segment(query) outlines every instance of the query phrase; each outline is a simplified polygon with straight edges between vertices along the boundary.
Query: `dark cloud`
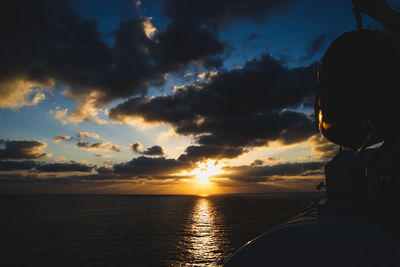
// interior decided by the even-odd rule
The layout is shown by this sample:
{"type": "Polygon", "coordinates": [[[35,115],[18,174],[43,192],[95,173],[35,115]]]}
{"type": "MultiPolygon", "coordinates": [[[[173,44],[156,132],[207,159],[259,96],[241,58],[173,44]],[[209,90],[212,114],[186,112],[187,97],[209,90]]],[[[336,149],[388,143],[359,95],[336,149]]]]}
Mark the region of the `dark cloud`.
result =
{"type": "Polygon", "coordinates": [[[315,133],[315,126],[311,118],[302,113],[286,110],[310,103],[315,93],[316,65],[292,69],[288,69],[280,62],[268,55],[265,55],[259,59],[248,62],[242,69],[223,72],[204,83],[196,83],[177,90],[173,94],[150,98],[133,98],[111,109],[109,115],[111,119],[123,121],[130,117],[142,117],[149,122],[160,122],[169,123],[174,126],[177,133],[185,135],[194,135],[199,143],[205,145],[256,146],[265,145],[272,141],[281,141],[284,145],[306,140],[315,133]]]}
{"type": "Polygon", "coordinates": [[[0,161],[0,171],[5,171],[24,170],[29,170],[35,167],[38,164],[34,161],[0,161]]]}
{"type": "Polygon", "coordinates": [[[257,22],[263,22],[267,16],[275,12],[280,8],[293,1],[287,0],[225,0],[215,1],[211,0],[199,1],[171,0],[164,0],[164,14],[168,17],[177,20],[189,21],[192,20],[202,23],[206,23],[210,25],[223,24],[238,20],[249,20],[257,22]]]}
{"type": "Polygon", "coordinates": [[[77,147],[82,148],[88,150],[103,150],[115,152],[120,152],[120,146],[112,144],[109,142],[100,142],[91,144],[87,142],[86,142],[81,141],[76,143],[77,147]]]}
{"type": "Polygon", "coordinates": [[[320,134],[316,134],[316,135],[309,139],[312,144],[312,152],[316,157],[321,159],[324,160],[329,160],[333,158],[338,152],[340,147],[336,144],[331,142],[322,135],[320,134]]]}
{"type": "Polygon", "coordinates": [[[319,52],[323,49],[330,37],[334,34],[330,33],[322,33],[310,41],[310,42],[306,48],[306,56],[303,57],[302,60],[308,60],[312,58],[319,52]]]}
{"type": "Polygon", "coordinates": [[[190,146],[185,149],[185,153],[180,156],[179,159],[184,160],[189,160],[193,162],[203,161],[209,158],[214,159],[230,158],[234,158],[239,156],[247,152],[245,149],[238,147],[221,146],[215,145],[203,145],[199,146],[190,146]]]}
{"type": "Polygon", "coordinates": [[[28,141],[6,140],[0,145],[4,146],[4,150],[0,148],[0,159],[39,159],[51,157],[51,153],[45,153],[43,149],[47,147],[47,144],[43,142],[39,141],[28,141]]]}
{"type": "Polygon", "coordinates": [[[95,166],[83,163],[72,162],[70,163],[45,163],[33,161],[0,161],[0,171],[5,171],[28,170],[34,170],[42,172],[75,172],[73,171],[80,172],[90,172],[95,166]]]}
{"type": "Polygon", "coordinates": [[[2,41],[0,45],[0,55],[2,59],[0,65],[0,83],[16,79],[38,83],[42,85],[52,86],[56,82],[65,82],[75,88],[85,89],[89,87],[99,85],[96,81],[112,63],[112,54],[109,47],[102,41],[100,33],[96,30],[96,22],[86,20],[75,11],[71,3],[67,1],[48,1],[44,0],[38,1],[18,0],[20,1],[8,1],[2,4],[2,15],[0,19],[0,30],[2,34],[2,41]]]}
{"type": "Polygon", "coordinates": [[[107,174],[112,175],[114,170],[113,167],[107,166],[102,166],[96,169],[96,171],[100,174],[104,174],[102,175],[107,174]]]}
{"type": "Polygon", "coordinates": [[[164,150],[161,146],[155,145],[154,146],[147,148],[145,151],[141,152],[141,154],[151,156],[160,156],[165,154],[164,150]]]}
{"type": "Polygon", "coordinates": [[[146,150],[142,151],[143,146],[138,142],[134,142],[136,143],[130,145],[130,148],[133,152],[138,153],[145,155],[152,156],[161,156],[165,154],[165,151],[163,147],[156,145],[149,147],[146,150]]]}
{"type": "Polygon", "coordinates": [[[10,96],[13,89],[35,85],[53,87],[59,85],[68,85],[71,92],[67,95],[83,105],[81,96],[91,96],[91,104],[97,107],[114,99],[145,93],[150,85],[162,85],[165,79],[164,75],[193,63],[207,65],[211,63],[220,64],[220,60],[214,57],[224,52],[225,46],[217,37],[215,32],[202,27],[198,24],[181,23],[174,19],[165,29],[152,37],[146,32],[151,20],[144,18],[138,18],[122,22],[114,34],[115,40],[114,44],[110,45],[104,41],[95,21],[88,20],[79,14],[71,3],[66,0],[55,1],[41,0],[37,1],[19,0],[17,1],[8,1],[2,4],[3,14],[0,18],[0,31],[2,35],[0,46],[0,95],[10,96]]]}
{"type": "MultiPolygon", "coordinates": [[[[96,166],[83,163],[72,162],[68,163],[53,163],[49,164],[30,161],[0,161],[0,171],[25,170],[30,170],[30,173],[14,173],[3,172],[0,182],[5,183],[13,182],[32,183],[41,182],[45,183],[66,184],[74,183],[82,181],[129,180],[154,180],[192,178],[190,175],[174,175],[185,171],[189,172],[197,166],[192,162],[186,159],[169,159],[162,157],[154,158],[142,156],[128,162],[117,164],[111,166],[107,165],[96,168],[96,166]],[[39,173],[70,172],[91,172],[95,169],[97,174],[67,176],[50,176],[39,178],[39,173]]],[[[245,183],[274,182],[286,183],[287,180],[291,183],[301,183],[308,179],[303,177],[310,177],[309,182],[313,183],[319,177],[323,177],[323,168],[325,162],[288,163],[269,166],[262,165],[263,161],[258,161],[253,164],[247,166],[223,167],[224,173],[212,176],[214,182],[223,185],[237,185],[245,183]],[[218,178],[227,178],[230,180],[222,179],[218,178]]]]}
{"type": "Polygon", "coordinates": [[[120,27],[117,31],[115,37],[115,43],[113,51],[114,59],[111,77],[104,82],[107,84],[106,88],[110,88],[107,92],[111,98],[127,97],[133,94],[141,93],[145,93],[148,86],[152,83],[162,83],[163,79],[162,75],[150,62],[154,60],[151,56],[151,52],[155,49],[156,43],[147,37],[144,30],[143,23],[145,22],[144,18],[121,23],[120,27]]]}
{"type": "Polygon", "coordinates": [[[264,163],[264,161],[260,159],[258,159],[254,160],[251,164],[251,166],[255,167],[258,166],[262,166],[264,163]]]}
{"type": "Polygon", "coordinates": [[[189,23],[178,20],[169,24],[165,31],[159,33],[156,37],[159,43],[157,48],[154,52],[156,53],[155,57],[160,72],[164,72],[172,70],[177,70],[182,68],[193,62],[210,67],[220,67],[221,63],[218,59],[212,56],[221,54],[226,50],[227,46],[222,41],[218,40],[216,33],[196,23],[189,23]]]}
{"type": "Polygon", "coordinates": [[[110,117],[114,119],[126,116],[140,116],[151,122],[161,122],[177,123],[187,120],[197,120],[201,117],[225,117],[259,113],[269,111],[279,111],[285,108],[297,106],[304,103],[307,99],[314,96],[315,92],[316,70],[316,64],[300,68],[288,69],[280,62],[268,55],[264,55],[259,59],[249,61],[243,68],[221,73],[208,82],[203,84],[199,83],[193,84],[177,91],[173,94],[149,99],[144,97],[131,99],[110,110],[110,117]]]}
{"type": "Polygon", "coordinates": [[[78,163],[73,162],[69,163],[57,163],[41,164],[43,165],[36,166],[36,170],[43,172],[91,172],[94,167],[94,166],[83,163],[78,163]]]}
{"type": "Polygon", "coordinates": [[[153,158],[149,157],[141,156],[142,157],[135,158],[128,162],[119,164],[115,164],[113,167],[114,170],[114,174],[122,174],[131,177],[155,179],[170,178],[172,173],[178,173],[193,167],[193,163],[189,161],[184,160],[168,159],[164,157],[153,158]]]}
{"type": "Polygon", "coordinates": [[[138,142],[136,142],[130,145],[130,149],[135,152],[140,152],[140,150],[141,150],[143,146],[138,142]]]}
{"type": "Polygon", "coordinates": [[[269,166],[248,166],[226,167],[223,168],[223,170],[229,173],[220,175],[222,177],[240,181],[245,182],[258,182],[267,181],[270,177],[275,176],[302,176],[319,175],[323,176],[323,168],[326,162],[312,162],[298,163],[288,163],[280,164],[269,166]]]}
{"type": "MultiPolygon", "coordinates": [[[[291,111],[285,111],[281,112],[271,112],[254,114],[245,116],[229,117],[229,118],[209,120],[200,125],[190,125],[190,131],[198,134],[205,133],[196,137],[198,143],[205,145],[218,145],[241,146],[259,146],[268,145],[269,142],[276,141],[286,145],[292,144],[306,140],[315,133],[315,125],[305,114],[291,111]]],[[[177,132],[189,133],[187,128],[178,128],[177,132]]]]}

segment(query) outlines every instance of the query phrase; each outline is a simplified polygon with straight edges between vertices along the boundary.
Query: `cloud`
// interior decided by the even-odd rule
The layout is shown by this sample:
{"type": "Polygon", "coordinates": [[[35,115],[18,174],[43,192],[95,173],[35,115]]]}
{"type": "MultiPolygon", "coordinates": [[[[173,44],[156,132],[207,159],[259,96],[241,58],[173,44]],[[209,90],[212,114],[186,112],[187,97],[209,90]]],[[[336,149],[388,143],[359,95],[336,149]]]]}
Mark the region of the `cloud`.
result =
{"type": "MultiPolygon", "coordinates": [[[[4,3],[3,8],[4,13],[0,20],[0,30],[2,34],[2,41],[0,45],[0,55],[2,59],[0,66],[0,84],[18,81],[52,87],[57,83],[65,82],[73,86],[89,85],[108,63],[109,49],[102,40],[94,22],[86,20],[75,11],[71,3],[63,0],[55,2],[41,0],[33,2],[24,0],[4,3]],[[29,45],[25,41],[29,39],[29,45]]],[[[13,86],[12,90],[17,89],[13,86]]]]}
{"type": "Polygon", "coordinates": [[[34,105],[44,98],[44,93],[34,93],[33,85],[52,89],[67,86],[66,96],[78,102],[78,108],[69,113],[67,109],[62,109],[52,112],[64,123],[73,122],[78,123],[89,119],[101,124],[107,122],[99,117],[103,105],[109,103],[113,100],[146,93],[149,86],[159,86],[164,84],[166,74],[179,70],[190,64],[209,66],[221,65],[221,61],[216,56],[225,52],[226,47],[217,37],[215,32],[196,23],[185,23],[173,20],[161,31],[157,31],[151,23],[151,18],[141,17],[122,22],[113,34],[114,40],[112,45],[104,41],[95,21],[87,19],[77,12],[72,2],[66,0],[52,1],[41,0],[35,1],[22,0],[5,2],[2,6],[4,13],[0,20],[0,30],[2,34],[2,41],[0,45],[0,94],[1,98],[0,107],[16,108],[26,105],[34,105]]]}
{"type": "Polygon", "coordinates": [[[281,62],[268,55],[264,55],[259,59],[250,61],[242,68],[223,72],[206,82],[197,82],[176,90],[172,94],[149,98],[143,97],[132,98],[109,110],[109,117],[113,120],[125,122],[131,118],[141,118],[150,123],[171,123],[176,133],[182,135],[193,135],[198,143],[203,145],[242,146],[263,146],[275,141],[286,145],[304,141],[316,133],[316,128],[312,119],[302,112],[290,111],[303,105],[310,108],[315,92],[316,68],[315,64],[304,67],[289,69],[281,62]]]}
{"type": "Polygon", "coordinates": [[[37,163],[34,161],[0,161],[0,171],[5,171],[24,170],[29,170],[35,167],[37,163]]]}
{"type": "Polygon", "coordinates": [[[53,158],[53,161],[57,163],[58,162],[66,160],[66,158],[62,156],[61,157],[55,158],[53,158]]]}
{"type": "Polygon", "coordinates": [[[65,141],[71,140],[71,137],[69,136],[57,136],[53,138],[53,140],[56,144],[57,143],[65,141]]]}
{"type": "Polygon", "coordinates": [[[164,157],[159,157],[155,158],[142,156],[125,163],[116,164],[113,166],[113,170],[114,174],[120,174],[127,175],[131,177],[153,179],[160,179],[171,178],[171,174],[180,172],[193,168],[193,164],[189,161],[184,160],[168,159],[164,157]]]}
{"type": "Polygon", "coordinates": [[[32,161],[0,161],[0,171],[6,171],[29,170],[33,170],[41,172],[91,172],[96,166],[84,163],[73,162],[67,163],[47,163],[32,161]]]}
{"type": "Polygon", "coordinates": [[[91,144],[86,142],[81,141],[76,143],[77,147],[82,148],[88,150],[103,150],[115,152],[120,152],[120,146],[112,144],[110,143],[112,142],[100,142],[91,144]]]}
{"type": "Polygon", "coordinates": [[[243,182],[261,182],[266,181],[272,177],[276,176],[280,177],[285,176],[307,176],[318,175],[323,177],[323,168],[327,162],[301,162],[299,163],[295,162],[293,163],[286,163],[278,164],[270,166],[263,166],[255,165],[247,166],[225,167],[224,166],[223,170],[228,173],[219,175],[222,177],[231,179],[243,182]]]}
{"type": "Polygon", "coordinates": [[[141,154],[151,156],[160,156],[165,154],[164,148],[160,146],[156,145],[153,146],[148,148],[145,151],[141,152],[141,154]]]}
{"type": "Polygon", "coordinates": [[[250,166],[254,167],[261,166],[264,164],[264,161],[260,159],[257,159],[253,161],[250,166]]]}
{"type": "Polygon", "coordinates": [[[339,147],[337,144],[331,142],[327,139],[321,134],[317,134],[308,139],[312,146],[312,154],[318,158],[324,160],[329,160],[331,159],[338,153],[339,147]]]}
{"type": "Polygon", "coordinates": [[[246,146],[263,146],[275,141],[279,142],[283,145],[288,145],[297,143],[306,140],[316,132],[314,123],[303,113],[287,111],[281,112],[270,112],[233,117],[222,119],[219,118],[206,121],[201,125],[189,125],[182,129],[177,128],[177,132],[183,132],[188,133],[193,132],[197,135],[196,139],[199,144],[208,145],[246,146]]]}
{"type": "Polygon", "coordinates": [[[316,65],[292,69],[287,68],[269,55],[264,55],[259,59],[247,62],[243,68],[223,72],[216,76],[208,83],[195,83],[175,91],[175,94],[150,98],[140,97],[131,99],[110,110],[109,114],[111,118],[116,119],[122,116],[139,116],[150,122],[166,122],[175,123],[187,119],[196,120],[203,116],[232,116],[278,110],[289,107],[297,106],[304,103],[306,99],[314,95],[315,91],[316,65]],[[162,112],[152,111],[154,107],[159,108],[162,112]]]}
{"type": "Polygon", "coordinates": [[[99,114],[103,112],[101,105],[98,101],[100,96],[105,94],[97,90],[86,93],[82,93],[82,95],[76,95],[69,90],[62,92],[66,97],[74,100],[78,103],[78,107],[71,112],[67,109],[69,108],[63,109],[57,106],[55,110],[51,110],[50,113],[64,125],[71,123],[76,124],[81,122],[90,120],[102,125],[106,124],[109,122],[100,118],[99,114]]]}
{"type": "Polygon", "coordinates": [[[0,79],[0,108],[6,108],[17,109],[21,107],[28,106],[33,106],[37,104],[46,98],[44,93],[37,88],[41,85],[40,84],[22,80],[20,78],[15,80],[8,80],[3,82],[2,83],[0,79]]]}
{"type": "Polygon", "coordinates": [[[138,153],[149,156],[161,156],[165,154],[165,151],[163,147],[156,145],[149,147],[146,150],[142,151],[143,145],[138,142],[136,142],[132,144],[131,143],[130,148],[133,152],[138,153]]]}
{"type": "Polygon", "coordinates": [[[68,114],[68,109],[59,109],[61,108],[57,106],[55,110],[51,110],[49,113],[53,115],[54,118],[58,120],[64,125],[65,125],[69,122],[67,114],[68,114]]]}
{"type": "Polygon", "coordinates": [[[247,152],[245,149],[241,148],[231,147],[227,146],[209,145],[203,145],[199,146],[190,146],[185,149],[185,153],[180,156],[180,159],[191,160],[189,161],[195,162],[202,161],[211,158],[211,159],[234,158],[239,156],[247,152]]]}
{"type": "Polygon", "coordinates": [[[77,136],[76,138],[68,136],[57,136],[53,138],[53,141],[57,143],[64,141],[71,141],[76,139],[77,138],[81,140],[83,139],[90,138],[98,139],[101,137],[97,134],[92,132],[80,132],[75,136],[77,136]]]}
{"type": "Polygon", "coordinates": [[[114,170],[112,166],[106,165],[104,166],[102,166],[96,169],[97,172],[102,175],[106,174],[111,176],[112,177],[114,170]]]}
{"type": "MultiPolygon", "coordinates": [[[[216,71],[211,71],[207,72],[202,72],[197,75],[198,78],[205,81],[211,81],[214,77],[218,75],[218,72],[216,71]]],[[[177,89],[179,89],[178,87],[177,89]]],[[[182,87],[181,89],[183,89],[182,87]]]]}
{"type": "Polygon", "coordinates": [[[153,17],[147,17],[149,18],[145,18],[145,20],[143,22],[143,27],[145,34],[147,37],[147,38],[151,39],[157,31],[157,29],[153,26],[151,22],[152,18],[153,17]]]}
{"type": "Polygon", "coordinates": [[[93,156],[105,159],[109,159],[113,157],[110,155],[105,155],[98,153],[97,153],[93,156]]]}
{"type": "Polygon", "coordinates": [[[72,163],[54,163],[44,164],[36,166],[36,170],[43,172],[91,172],[94,168],[95,166],[90,165],[82,163],[70,162],[72,163]]]}
{"type": "Polygon", "coordinates": [[[77,134],[77,137],[81,139],[90,138],[88,137],[98,139],[101,137],[98,134],[90,132],[81,132],[77,134]]]}
{"type": "Polygon", "coordinates": [[[156,37],[159,42],[156,52],[157,66],[161,72],[165,72],[173,70],[178,70],[186,66],[191,63],[196,63],[199,65],[207,65],[207,67],[220,67],[221,65],[220,59],[214,56],[222,53],[226,51],[227,47],[224,43],[217,38],[216,33],[196,23],[188,22],[178,20],[170,23],[167,27],[165,31],[159,33],[156,37]]]}
{"type": "Polygon", "coordinates": [[[136,143],[130,145],[130,149],[135,152],[140,152],[140,150],[141,150],[143,146],[138,142],[134,142],[136,143]]]}
{"type": "Polygon", "coordinates": [[[46,142],[39,141],[28,141],[6,140],[0,145],[4,146],[4,150],[0,148],[0,159],[39,159],[51,157],[53,155],[50,153],[45,153],[44,150],[47,146],[46,142]]]}
{"type": "Polygon", "coordinates": [[[162,31],[158,31],[151,23],[151,18],[141,17],[122,22],[114,33],[114,41],[112,45],[104,41],[95,21],[89,20],[78,13],[72,2],[65,0],[53,2],[44,0],[32,1],[7,1],[1,8],[5,11],[0,20],[2,36],[0,47],[0,56],[2,60],[0,64],[0,107],[16,108],[26,105],[33,105],[44,99],[44,94],[37,91],[33,97],[34,90],[32,86],[54,88],[67,85],[69,89],[65,93],[67,97],[76,101],[79,107],[74,110],[60,109],[53,111],[54,116],[63,123],[79,123],[86,120],[91,120],[101,124],[107,124],[106,120],[100,118],[102,106],[116,99],[145,94],[150,86],[161,86],[166,82],[166,74],[180,70],[192,64],[212,68],[222,66],[222,56],[226,56],[230,49],[228,45],[218,39],[218,25],[242,19],[260,22],[290,1],[263,1],[259,0],[245,1],[207,1],[194,8],[185,1],[178,0],[164,1],[163,11],[169,22],[162,31]],[[28,46],[25,40],[30,40],[28,46]]]}
{"type": "Polygon", "coordinates": [[[332,37],[332,33],[322,33],[310,41],[310,42],[306,48],[306,56],[300,59],[303,60],[308,60],[312,58],[319,52],[323,49],[330,37],[332,37]]]}
{"type": "Polygon", "coordinates": [[[275,164],[286,161],[283,158],[279,157],[280,158],[272,157],[267,157],[266,160],[266,162],[270,164],[271,166],[271,164],[275,164]]]}

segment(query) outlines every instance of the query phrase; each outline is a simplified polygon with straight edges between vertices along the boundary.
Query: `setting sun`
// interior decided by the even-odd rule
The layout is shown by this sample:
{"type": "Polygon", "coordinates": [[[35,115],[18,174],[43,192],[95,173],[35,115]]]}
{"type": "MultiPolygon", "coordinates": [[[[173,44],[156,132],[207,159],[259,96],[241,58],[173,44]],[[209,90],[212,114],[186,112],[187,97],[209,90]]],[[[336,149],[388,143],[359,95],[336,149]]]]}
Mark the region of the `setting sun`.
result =
{"type": "Polygon", "coordinates": [[[205,175],[198,175],[197,178],[198,176],[197,182],[200,184],[206,184],[210,182],[208,179],[209,178],[205,175]]]}
{"type": "Polygon", "coordinates": [[[207,160],[209,161],[197,163],[198,164],[197,168],[190,173],[196,177],[196,182],[200,184],[207,184],[211,181],[208,179],[214,175],[223,173],[222,167],[224,166],[217,164],[216,160],[207,160]]]}

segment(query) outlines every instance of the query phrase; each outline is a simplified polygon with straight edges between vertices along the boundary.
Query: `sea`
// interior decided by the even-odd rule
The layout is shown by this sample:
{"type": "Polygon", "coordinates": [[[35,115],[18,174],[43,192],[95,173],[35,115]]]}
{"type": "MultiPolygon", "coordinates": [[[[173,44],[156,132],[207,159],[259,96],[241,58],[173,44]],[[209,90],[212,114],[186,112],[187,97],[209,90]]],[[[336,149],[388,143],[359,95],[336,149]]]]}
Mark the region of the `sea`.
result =
{"type": "Polygon", "coordinates": [[[272,194],[245,194],[202,196],[179,195],[0,195],[0,266],[218,266],[222,266],[231,255],[248,241],[272,229],[293,215],[305,209],[323,197],[323,193],[276,193],[272,194]]]}

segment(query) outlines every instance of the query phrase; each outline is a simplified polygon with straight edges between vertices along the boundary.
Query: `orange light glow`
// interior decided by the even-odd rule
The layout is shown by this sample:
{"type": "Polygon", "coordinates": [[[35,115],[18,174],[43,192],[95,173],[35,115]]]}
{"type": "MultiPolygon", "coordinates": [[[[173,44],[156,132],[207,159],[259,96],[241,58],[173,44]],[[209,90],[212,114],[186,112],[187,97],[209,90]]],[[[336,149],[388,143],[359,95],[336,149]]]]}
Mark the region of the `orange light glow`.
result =
{"type": "Polygon", "coordinates": [[[323,118],[322,110],[319,110],[319,116],[318,114],[319,123],[321,123],[323,118]]]}
{"type": "Polygon", "coordinates": [[[207,160],[209,161],[197,163],[197,168],[193,170],[190,174],[194,175],[197,179],[196,182],[200,184],[209,184],[210,182],[209,178],[215,175],[223,173],[222,166],[223,168],[223,166],[219,164],[214,160],[207,160]]]}
{"type": "Polygon", "coordinates": [[[322,133],[322,129],[327,130],[328,130],[333,127],[333,124],[331,123],[329,123],[325,121],[323,121],[323,115],[322,110],[319,110],[318,118],[319,122],[319,129],[322,133]]]}

